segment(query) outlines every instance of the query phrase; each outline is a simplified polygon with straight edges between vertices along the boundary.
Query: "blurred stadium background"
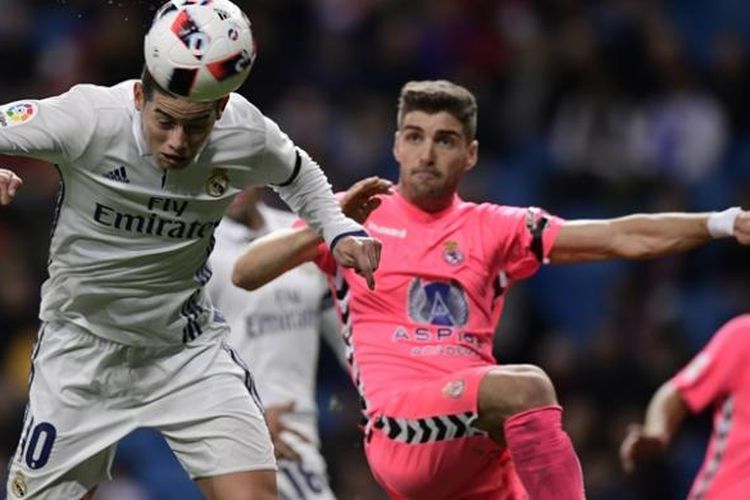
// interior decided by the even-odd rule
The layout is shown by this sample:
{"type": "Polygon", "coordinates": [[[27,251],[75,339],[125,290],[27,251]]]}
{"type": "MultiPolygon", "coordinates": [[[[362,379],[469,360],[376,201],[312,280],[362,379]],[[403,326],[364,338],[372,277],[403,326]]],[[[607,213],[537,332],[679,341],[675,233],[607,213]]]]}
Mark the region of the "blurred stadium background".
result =
{"type": "MultiPolygon", "coordinates": [[[[396,96],[401,85],[408,79],[451,78],[476,92],[480,105],[480,163],[464,184],[464,198],[543,207],[563,217],[606,217],[635,211],[720,209],[737,204],[749,206],[750,187],[750,9],[740,0],[238,0],[252,20],[260,55],[242,92],[321,162],[337,190],[366,175],[398,176],[391,152],[396,96]]],[[[566,425],[582,459],[590,499],[683,499],[702,457],[710,422],[706,416],[694,420],[681,432],[667,459],[630,478],[618,468],[617,450],[628,422],[639,420],[652,391],[703,345],[712,332],[733,314],[750,310],[749,251],[729,242],[718,242],[688,255],[641,263],[613,263],[547,268],[512,292],[497,337],[496,353],[501,362],[534,362],[550,372],[566,410],[566,425]]],[[[0,0],[0,102],[57,94],[80,82],[107,84],[138,76],[142,63],[142,37],[160,0],[0,0]]],[[[13,206],[0,211],[0,471],[15,449],[24,406],[29,352],[37,327],[38,289],[45,276],[47,241],[58,180],[54,169],[34,161],[0,158],[26,178],[23,192],[13,206]]],[[[323,353],[320,374],[321,425],[333,483],[342,500],[384,498],[371,480],[361,453],[353,391],[330,355],[323,353]]],[[[200,498],[154,435],[142,430],[121,444],[114,482],[102,490],[99,498],[119,500],[200,498]]]]}

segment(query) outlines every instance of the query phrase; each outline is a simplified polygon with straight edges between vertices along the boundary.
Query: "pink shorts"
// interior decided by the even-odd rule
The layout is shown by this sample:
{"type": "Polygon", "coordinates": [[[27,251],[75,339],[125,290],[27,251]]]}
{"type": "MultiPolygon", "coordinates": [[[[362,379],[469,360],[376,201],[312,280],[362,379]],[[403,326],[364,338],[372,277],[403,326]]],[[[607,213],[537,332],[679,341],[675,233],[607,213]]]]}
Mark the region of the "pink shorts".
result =
{"type": "Polygon", "coordinates": [[[495,365],[488,365],[464,370],[394,393],[387,401],[370,408],[373,419],[367,426],[365,450],[374,477],[394,499],[425,500],[470,500],[520,500],[528,497],[516,474],[507,450],[495,442],[484,432],[472,426],[478,415],[478,391],[481,380],[495,365]]]}

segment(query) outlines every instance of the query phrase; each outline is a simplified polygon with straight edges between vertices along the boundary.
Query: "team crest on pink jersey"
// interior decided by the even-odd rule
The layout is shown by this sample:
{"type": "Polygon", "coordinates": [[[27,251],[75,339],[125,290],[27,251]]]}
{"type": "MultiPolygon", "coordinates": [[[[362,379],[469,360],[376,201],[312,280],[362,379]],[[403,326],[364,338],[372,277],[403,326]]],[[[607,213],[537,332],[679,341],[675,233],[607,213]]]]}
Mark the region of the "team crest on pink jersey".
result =
{"type": "Polygon", "coordinates": [[[443,387],[441,391],[443,395],[447,398],[456,399],[460,398],[464,391],[465,387],[465,382],[462,380],[455,380],[449,382],[443,387]]]}
{"type": "Polygon", "coordinates": [[[444,247],[443,256],[444,260],[448,263],[454,265],[458,265],[464,261],[464,254],[460,250],[457,241],[449,240],[444,242],[443,247],[444,247]]]}

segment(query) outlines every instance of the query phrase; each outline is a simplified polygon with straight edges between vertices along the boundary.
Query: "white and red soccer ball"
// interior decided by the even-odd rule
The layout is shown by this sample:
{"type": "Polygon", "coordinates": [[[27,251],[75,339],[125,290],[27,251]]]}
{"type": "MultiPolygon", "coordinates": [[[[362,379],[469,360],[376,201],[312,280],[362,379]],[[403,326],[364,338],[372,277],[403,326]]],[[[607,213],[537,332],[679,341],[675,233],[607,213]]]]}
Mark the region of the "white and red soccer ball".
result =
{"type": "Polygon", "coordinates": [[[248,75],[256,54],[250,22],[241,9],[228,0],[173,0],[159,8],[144,41],[144,47],[146,66],[157,83],[168,92],[196,101],[211,101],[222,97],[239,88],[248,75]]]}

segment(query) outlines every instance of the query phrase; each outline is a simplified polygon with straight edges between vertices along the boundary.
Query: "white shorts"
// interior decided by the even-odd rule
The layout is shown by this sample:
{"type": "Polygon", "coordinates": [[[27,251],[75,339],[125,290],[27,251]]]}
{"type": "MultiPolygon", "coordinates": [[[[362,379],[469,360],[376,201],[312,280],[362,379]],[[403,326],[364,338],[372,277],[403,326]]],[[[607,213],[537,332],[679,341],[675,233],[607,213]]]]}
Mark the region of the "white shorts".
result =
{"type": "Polygon", "coordinates": [[[226,327],[212,328],[189,344],[166,347],[134,347],[117,344],[92,335],[73,326],[47,323],[43,326],[34,350],[29,400],[18,448],[11,462],[7,490],[8,499],[78,499],[103,480],[109,479],[116,442],[138,427],[150,427],[160,431],[192,479],[250,470],[276,470],[273,448],[251,375],[236,355],[224,343],[226,327]]]}
{"type": "Polygon", "coordinates": [[[335,496],[331,490],[329,483],[326,464],[317,446],[303,441],[298,437],[292,434],[282,434],[282,439],[300,455],[300,461],[291,461],[283,459],[278,460],[277,486],[278,490],[278,496],[280,500],[335,500],[335,496]]]}

